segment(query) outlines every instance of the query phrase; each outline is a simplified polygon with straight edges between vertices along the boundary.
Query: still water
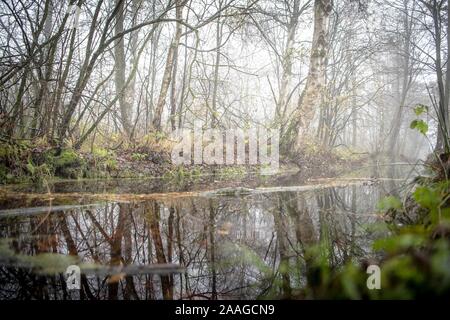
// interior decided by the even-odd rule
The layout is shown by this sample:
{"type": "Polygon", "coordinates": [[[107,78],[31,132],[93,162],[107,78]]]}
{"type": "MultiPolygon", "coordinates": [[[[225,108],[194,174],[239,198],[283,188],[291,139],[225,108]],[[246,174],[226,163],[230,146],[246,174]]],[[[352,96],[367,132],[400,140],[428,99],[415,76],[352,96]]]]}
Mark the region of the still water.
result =
{"type": "MultiPolygon", "coordinates": [[[[137,194],[142,183],[127,187],[125,196],[95,198],[95,201],[81,197],[71,200],[57,201],[59,197],[16,200],[3,203],[0,213],[0,299],[229,299],[286,298],[297,297],[306,280],[305,248],[323,243],[328,245],[327,259],[330,265],[337,267],[350,259],[357,261],[372,257],[371,244],[381,231],[372,227],[383,221],[376,208],[379,200],[387,194],[395,193],[401,182],[387,179],[353,180],[337,183],[321,182],[312,187],[257,188],[223,192],[180,192],[152,198],[150,193],[135,197],[128,196],[135,189],[137,194]],[[65,267],[72,263],[100,267],[94,272],[87,272],[81,274],[81,291],[67,290],[64,273],[65,267]]],[[[61,187],[59,192],[74,192],[61,187]]]]}

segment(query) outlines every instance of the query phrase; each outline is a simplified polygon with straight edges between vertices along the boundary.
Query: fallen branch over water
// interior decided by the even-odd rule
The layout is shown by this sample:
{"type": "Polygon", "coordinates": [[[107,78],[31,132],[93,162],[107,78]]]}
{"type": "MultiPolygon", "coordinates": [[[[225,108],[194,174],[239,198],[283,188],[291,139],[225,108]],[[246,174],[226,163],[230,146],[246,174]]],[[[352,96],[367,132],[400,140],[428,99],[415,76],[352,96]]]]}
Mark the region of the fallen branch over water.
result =
{"type": "Polygon", "coordinates": [[[40,207],[22,208],[10,209],[0,210],[0,217],[27,216],[31,216],[37,214],[43,213],[43,212],[47,213],[65,211],[76,209],[84,208],[84,209],[97,207],[103,204],[101,203],[95,203],[97,204],[75,205],[62,205],[48,206],[40,207]]]}
{"type": "MultiPolygon", "coordinates": [[[[332,179],[324,184],[315,184],[296,186],[283,186],[256,188],[253,189],[240,187],[224,188],[212,190],[204,191],[176,192],[161,193],[139,194],[128,193],[116,194],[107,193],[103,194],[77,193],[23,193],[4,191],[0,193],[0,198],[11,198],[15,197],[24,198],[36,198],[49,200],[60,199],[77,199],[82,200],[86,199],[99,200],[113,200],[126,202],[136,200],[159,200],[186,197],[198,197],[215,195],[219,196],[237,194],[256,194],[270,192],[297,191],[306,191],[334,187],[344,187],[365,182],[375,180],[370,178],[347,178],[338,180],[332,179]]],[[[389,179],[376,179],[379,180],[404,180],[402,179],[389,179]]],[[[325,181],[328,179],[318,179],[310,181],[325,181]]]]}
{"type": "MultiPolygon", "coordinates": [[[[89,264],[85,265],[81,264],[80,269],[81,273],[87,275],[103,276],[122,275],[140,275],[153,274],[164,275],[181,273],[185,273],[185,268],[177,264],[158,264],[136,265],[127,265],[111,266],[94,264],[94,265],[89,264]]],[[[21,255],[17,257],[0,258],[0,266],[5,267],[14,268],[29,269],[41,274],[48,274],[63,273],[70,264],[65,263],[64,258],[59,265],[54,265],[48,268],[47,263],[42,263],[44,260],[38,256],[26,256],[21,255]]]]}
{"type": "Polygon", "coordinates": [[[98,205],[99,202],[107,201],[120,202],[135,202],[153,200],[158,200],[162,201],[190,197],[235,197],[278,192],[302,192],[318,190],[335,187],[344,187],[363,184],[373,184],[379,181],[389,181],[387,180],[399,181],[404,179],[396,179],[380,178],[376,179],[366,178],[343,178],[339,179],[322,179],[310,180],[314,182],[326,182],[324,183],[313,183],[309,185],[293,186],[283,186],[254,188],[254,189],[239,187],[224,188],[206,191],[175,192],[143,194],[116,194],[106,193],[102,194],[80,193],[26,193],[14,192],[7,190],[0,190],[0,201],[16,201],[21,204],[23,199],[45,201],[51,202],[49,206],[36,207],[29,209],[10,209],[0,210],[0,217],[11,216],[22,214],[34,214],[51,211],[54,212],[83,207],[87,205],[92,206],[98,205]],[[60,202],[75,202],[79,204],[69,205],[56,205],[52,206],[51,203],[57,200],[60,202]],[[96,204],[91,203],[98,202],[96,204]]]}
{"type": "Polygon", "coordinates": [[[121,265],[105,265],[94,263],[86,263],[80,262],[79,256],[47,252],[34,255],[29,255],[15,252],[10,246],[9,242],[12,239],[0,239],[0,266],[5,267],[29,269],[42,274],[51,274],[64,273],[69,266],[74,265],[78,265],[80,269],[81,273],[88,275],[96,275],[100,276],[119,275],[123,274],[130,275],[157,274],[166,274],[181,273],[185,272],[185,268],[177,264],[167,263],[169,264],[121,265]]]}
{"type": "Polygon", "coordinates": [[[113,275],[121,274],[130,275],[139,275],[154,274],[165,275],[185,272],[185,268],[177,264],[152,264],[148,265],[133,265],[111,266],[80,267],[82,273],[88,275],[106,276],[113,275]]]}

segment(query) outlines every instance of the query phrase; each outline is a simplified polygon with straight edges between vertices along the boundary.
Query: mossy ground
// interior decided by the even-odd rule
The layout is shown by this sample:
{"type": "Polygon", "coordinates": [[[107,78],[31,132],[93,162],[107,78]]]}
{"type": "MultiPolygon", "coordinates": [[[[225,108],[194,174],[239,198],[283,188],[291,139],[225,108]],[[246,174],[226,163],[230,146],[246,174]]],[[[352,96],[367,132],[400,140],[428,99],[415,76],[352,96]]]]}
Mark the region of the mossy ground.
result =
{"type": "Polygon", "coordinates": [[[39,182],[60,179],[109,178],[132,177],[152,176],[158,174],[156,167],[165,167],[160,163],[155,163],[151,158],[166,157],[165,155],[158,155],[158,156],[140,153],[140,157],[136,157],[136,153],[126,150],[114,151],[101,148],[93,148],[91,152],[80,151],[76,151],[70,148],[61,150],[54,149],[49,147],[32,147],[27,144],[22,144],[2,143],[0,146],[0,184],[4,184],[34,182],[39,182]]]}
{"type": "MultiPolygon", "coordinates": [[[[201,176],[213,174],[221,179],[237,179],[248,173],[259,172],[259,165],[236,165],[232,166],[220,165],[207,166],[203,165],[190,165],[176,166],[171,164],[170,155],[170,143],[154,139],[150,141],[145,140],[140,144],[123,144],[118,148],[108,148],[97,145],[77,150],[69,148],[58,150],[43,143],[18,142],[1,142],[0,147],[0,184],[8,184],[34,182],[39,183],[62,179],[130,178],[163,177],[164,179],[173,181],[194,180],[201,176]]],[[[281,159],[281,170],[295,166],[304,176],[331,177],[335,175],[339,168],[343,168],[349,164],[359,163],[362,159],[348,153],[344,154],[338,150],[329,150],[313,144],[306,144],[299,152],[295,162],[286,158],[281,159]]]]}

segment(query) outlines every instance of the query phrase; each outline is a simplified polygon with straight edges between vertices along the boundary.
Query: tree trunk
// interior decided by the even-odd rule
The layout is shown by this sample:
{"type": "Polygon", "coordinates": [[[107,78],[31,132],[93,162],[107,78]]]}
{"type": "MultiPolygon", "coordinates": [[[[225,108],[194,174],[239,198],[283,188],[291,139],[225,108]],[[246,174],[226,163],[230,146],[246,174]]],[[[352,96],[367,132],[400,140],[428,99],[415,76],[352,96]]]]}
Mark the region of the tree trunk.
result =
{"type": "MultiPolygon", "coordinates": [[[[436,50],[436,54],[435,65],[439,96],[438,117],[438,128],[437,139],[435,149],[437,151],[444,149],[449,152],[448,132],[449,128],[449,114],[448,105],[449,99],[448,97],[449,89],[445,87],[448,85],[450,79],[449,68],[447,68],[445,83],[444,82],[444,78],[442,62],[442,55],[441,25],[442,21],[440,16],[439,7],[436,1],[433,1],[433,5],[431,7],[431,11],[433,19],[434,29],[434,35],[436,50]]],[[[447,35],[448,44],[450,45],[450,37],[447,35]]],[[[450,15],[449,11],[450,9],[447,9],[447,16],[450,15]]]]}
{"type": "Polygon", "coordinates": [[[412,26],[412,22],[408,18],[409,14],[407,10],[407,0],[404,0],[404,7],[403,26],[404,38],[403,42],[404,44],[402,49],[401,47],[401,79],[402,83],[398,106],[391,124],[391,129],[389,137],[388,154],[394,161],[399,153],[395,151],[401,127],[405,104],[411,82],[412,72],[410,62],[410,49],[412,26]]]}
{"type": "Polygon", "coordinates": [[[329,16],[332,10],[332,0],[315,0],[314,5],[314,25],[313,36],[310,59],[310,64],[305,86],[299,99],[297,108],[287,129],[286,132],[282,138],[282,142],[284,146],[282,150],[287,151],[297,142],[300,135],[300,129],[304,130],[308,128],[314,116],[315,107],[318,105],[321,92],[325,85],[325,79],[327,59],[328,43],[328,26],[329,16]]]}
{"type": "MultiPolygon", "coordinates": [[[[172,75],[171,98],[171,110],[170,115],[171,127],[172,131],[176,131],[176,115],[177,111],[176,98],[176,77],[178,62],[178,43],[174,49],[173,66],[172,75]]],[[[179,44],[180,39],[182,30],[182,26],[178,21],[176,24],[176,30],[175,39],[176,37],[179,44]]],[[[182,6],[177,4],[176,13],[176,20],[182,20],[182,6]]]]}
{"type": "Polygon", "coordinates": [[[289,87],[292,76],[293,45],[295,39],[297,26],[298,26],[299,14],[299,0],[295,0],[293,6],[293,10],[288,27],[288,31],[287,38],[282,60],[282,76],[281,80],[279,93],[276,106],[275,115],[275,123],[283,123],[284,117],[283,113],[283,109],[286,108],[289,87]]]}
{"type": "MultiPolygon", "coordinates": [[[[162,264],[166,264],[167,262],[166,256],[164,252],[163,242],[160,229],[160,206],[155,202],[150,204],[147,212],[149,221],[150,232],[153,242],[156,254],[157,263],[162,264]]],[[[173,277],[170,275],[160,275],[163,296],[165,300],[173,300],[173,277]]]]}
{"type": "MultiPolygon", "coordinates": [[[[219,123],[217,108],[217,97],[219,82],[219,68],[221,55],[222,35],[222,25],[219,17],[216,22],[216,53],[214,69],[213,90],[212,96],[211,115],[211,128],[215,128],[219,123]]],[[[223,2],[219,1],[219,6],[218,10],[221,10],[222,3],[223,2]]]]}
{"type": "MultiPolygon", "coordinates": [[[[115,80],[116,94],[119,95],[120,119],[124,130],[128,138],[131,138],[132,132],[131,114],[133,102],[134,90],[134,81],[132,80],[127,88],[125,88],[125,77],[126,69],[125,44],[124,37],[120,37],[116,41],[114,49],[115,59],[115,80]]],[[[115,35],[119,34],[124,31],[125,1],[115,0],[118,8],[117,14],[115,18],[116,19],[115,30],[115,35]]],[[[136,32],[132,32],[131,38],[132,46],[136,46],[136,32]]],[[[136,48],[132,48],[133,55],[134,57],[136,48]]],[[[133,2],[133,9],[135,6],[135,2],[133,2]]]]}
{"type": "MultiPolygon", "coordinates": [[[[152,123],[153,130],[157,131],[161,131],[161,123],[162,115],[166,101],[167,94],[172,78],[172,72],[175,58],[181,36],[181,28],[177,28],[173,39],[168,51],[167,56],[160,92],[156,106],[152,123]]],[[[177,0],[176,4],[177,16],[181,17],[182,13],[182,9],[184,4],[184,0],[177,0]]]]}

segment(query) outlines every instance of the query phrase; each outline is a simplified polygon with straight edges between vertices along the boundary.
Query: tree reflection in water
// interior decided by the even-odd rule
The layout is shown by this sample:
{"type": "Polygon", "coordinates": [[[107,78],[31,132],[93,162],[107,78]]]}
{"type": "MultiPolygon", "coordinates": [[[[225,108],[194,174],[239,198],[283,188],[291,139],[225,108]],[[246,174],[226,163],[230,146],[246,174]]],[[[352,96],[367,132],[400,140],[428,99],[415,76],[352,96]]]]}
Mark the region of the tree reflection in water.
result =
{"type": "Polygon", "coordinates": [[[304,248],[323,243],[327,243],[326,260],[333,266],[338,266],[350,259],[361,259],[371,255],[370,249],[373,236],[367,227],[376,222],[375,205],[383,191],[378,191],[383,185],[370,186],[334,188],[304,192],[283,192],[251,195],[243,197],[188,198],[171,200],[122,203],[109,203],[92,208],[78,208],[66,211],[23,216],[6,217],[0,218],[0,237],[7,240],[12,249],[21,254],[60,253],[79,257],[81,261],[107,265],[139,265],[175,263],[185,267],[185,272],[171,275],[139,274],[122,274],[111,276],[82,275],[80,294],[76,295],[66,289],[64,275],[42,275],[23,268],[0,266],[0,299],[9,299],[216,299],[269,297],[274,298],[294,298],[307,281],[315,281],[309,267],[310,259],[304,248]]]}

